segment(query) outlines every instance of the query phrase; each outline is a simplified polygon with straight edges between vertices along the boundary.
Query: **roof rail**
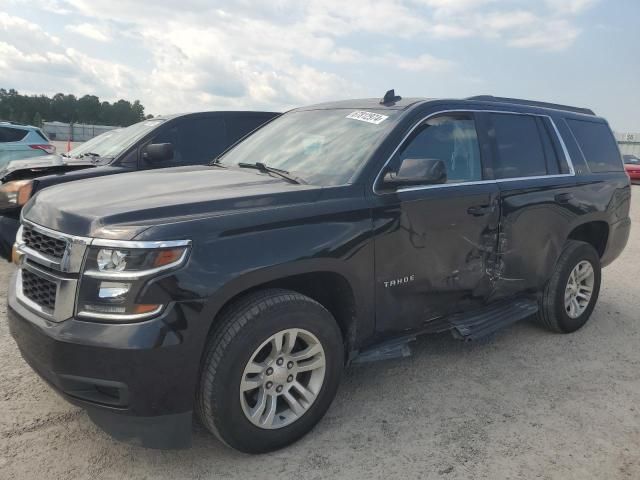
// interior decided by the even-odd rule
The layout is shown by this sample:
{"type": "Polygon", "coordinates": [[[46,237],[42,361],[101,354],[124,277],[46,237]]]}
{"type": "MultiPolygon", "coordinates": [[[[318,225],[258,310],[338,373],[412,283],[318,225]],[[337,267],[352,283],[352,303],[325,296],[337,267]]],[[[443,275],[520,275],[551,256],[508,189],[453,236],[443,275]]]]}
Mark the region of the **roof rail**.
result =
{"type": "Polygon", "coordinates": [[[503,103],[530,106],[546,108],[558,110],[562,110],[576,113],[590,115],[596,115],[591,109],[544,102],[503,97],[497,97],[490,95],[479,95],[466,98],[466,100],[482,101],[484,102],[503,103]]]}

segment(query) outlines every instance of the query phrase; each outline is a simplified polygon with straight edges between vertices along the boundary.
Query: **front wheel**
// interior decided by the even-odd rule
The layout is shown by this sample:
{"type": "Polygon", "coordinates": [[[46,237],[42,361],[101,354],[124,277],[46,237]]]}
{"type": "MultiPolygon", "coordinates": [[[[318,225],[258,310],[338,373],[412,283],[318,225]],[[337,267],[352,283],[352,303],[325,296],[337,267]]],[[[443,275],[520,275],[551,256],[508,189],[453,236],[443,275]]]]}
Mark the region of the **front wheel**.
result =
{"type": "Polygon", "coordinates": [[[307,433],[323,416],[333,400],[339,383],[344,362],[344,349],[340,330],[331,314],[320,304],[309,298],[296,292],[275,289],[258,292],[249,295],[226,310],[213,333],[205,355],[198,395],[197,408],[200,419],[208,429],[229,446],[248,453],[261,453],[284,447],[307,433]]]}
{"type": "Polygon", "coordinates": [[[594,308],[598,298],[601,280],[601,269],[599,256],[595,249],[588,243],[570,240],[563,250],[557,263],[555,270],[542,295],[538,317],[542,324],[554,331],[562,333],[571,333],[582,327],[588,320],[594,308]]]}

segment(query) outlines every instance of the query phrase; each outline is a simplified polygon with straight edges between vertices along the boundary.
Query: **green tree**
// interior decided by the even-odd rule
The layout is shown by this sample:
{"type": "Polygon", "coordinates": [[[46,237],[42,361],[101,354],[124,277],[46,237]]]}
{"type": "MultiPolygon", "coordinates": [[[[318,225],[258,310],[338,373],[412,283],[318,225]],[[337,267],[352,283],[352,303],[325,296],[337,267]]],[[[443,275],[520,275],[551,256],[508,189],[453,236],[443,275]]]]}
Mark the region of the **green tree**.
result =
{"type": "Polygon", "coordinates": [[[0,119],[5,120],[36,123],[36,116],[40,122],[45,121],[56,121],[72,123],[103,124],[113,126],[128,126],[147,118],[144,107],[138,99],[131,103],[123,98],[113,103],[102,101],[95,95],[85,95],[79,98],[71,94],[58,93],[51,97],[43,95],[21,95],[14,89],[0,88],[0,119]]]}
{"type": "Polygon", "coordinates": [[[32,125],[40,128],[43,126],[43,122],[41,114],[38,112],[36,112],[35,116],[34,114],[32,125]]]}

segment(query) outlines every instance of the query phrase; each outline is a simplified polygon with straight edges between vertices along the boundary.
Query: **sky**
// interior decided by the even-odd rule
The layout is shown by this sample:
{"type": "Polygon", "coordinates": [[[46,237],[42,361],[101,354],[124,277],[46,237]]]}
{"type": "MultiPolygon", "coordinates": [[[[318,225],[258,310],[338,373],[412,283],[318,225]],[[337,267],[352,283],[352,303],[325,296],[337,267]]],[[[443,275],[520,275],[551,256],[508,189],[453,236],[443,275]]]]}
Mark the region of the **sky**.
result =
{"type": "Polygon", "coordinates": [[[346,98],[380,97],[391,87],[401,96],[460,98],[480,94],[524,98],[589,107],[608,119],[614,130],[640,132],[640,0],[289,0],[0,0],[0,86],[31,94],[73,93],[78,96],[93,94],[105,100],[140,99],[149,114],[159,114],[203,110],[284,110],[298,106],[346,98]]]}

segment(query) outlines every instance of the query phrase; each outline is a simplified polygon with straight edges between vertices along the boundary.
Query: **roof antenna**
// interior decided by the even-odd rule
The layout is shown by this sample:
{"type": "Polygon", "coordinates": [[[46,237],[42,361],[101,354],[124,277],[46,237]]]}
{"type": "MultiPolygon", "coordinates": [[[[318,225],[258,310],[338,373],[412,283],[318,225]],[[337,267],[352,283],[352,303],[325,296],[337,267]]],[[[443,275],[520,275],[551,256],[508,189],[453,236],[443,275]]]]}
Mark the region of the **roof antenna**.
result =
{"type": "Polygon", "coordinates": [[[395,95],[395,93],[394,89],[392,89],[387,91],[382,99],[379,103],[383,105],[396,102],[402,99],[402,97],[400,96],[395,95]]]}

